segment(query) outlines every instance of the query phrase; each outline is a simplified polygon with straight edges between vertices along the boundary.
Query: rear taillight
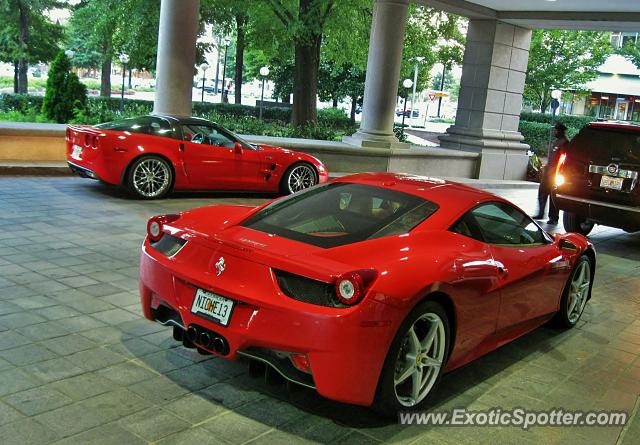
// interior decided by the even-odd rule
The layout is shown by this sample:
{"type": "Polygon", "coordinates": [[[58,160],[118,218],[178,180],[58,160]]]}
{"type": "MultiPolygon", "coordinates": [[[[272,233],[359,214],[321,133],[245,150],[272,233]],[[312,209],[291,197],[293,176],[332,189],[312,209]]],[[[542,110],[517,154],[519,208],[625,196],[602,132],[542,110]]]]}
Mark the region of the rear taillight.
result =
{"type": "Polygon", "coordinates": [[[556,187],[560,187],[561,186],[565,183],[565,178],[563,174],[562,174],[564,166],[565,163],[567,158],[567,154],[565,153],[561,153],[556,167],[554,183],[556,187]]]}
{"type": "Polygon", "coordinates": [[[147,225],[147,234],[149,238],[152,242],[157,242],[162,238],[164,225],[176,221],[181,216],[178,214],[167,214],[163,215],[155,216],[149,219],[147,225]]]}
{"type": "Polygon", "coordinates": [[[340,302],[348,306],[356,305],[362,299],[377,276],[377,271],[370,269],[365,269],[352,272],[346,273],[338,277],[335,282],[335,289],[336,295],[340,302]]]}
{"type": "Polygon", "coordinates": [[[91,140],[91,147],[94,149],[98,148],[97,147],[98,137],[96,135],[92,135],[91,140]]]}
{"type": "Polygon", "coordinates": [[[299,370],[306,373],[311,373],[311,368],[309,359],[306,354],[298,353],[291,353],[290,356],[292,362],[295,367],[299,370]]]}
{"type": "Polygon", "coordinates": [[[89,147],[91,143],[91,135],[88,133],[87,132],[84,136],[84,145],[87,147],[89,147]]]}

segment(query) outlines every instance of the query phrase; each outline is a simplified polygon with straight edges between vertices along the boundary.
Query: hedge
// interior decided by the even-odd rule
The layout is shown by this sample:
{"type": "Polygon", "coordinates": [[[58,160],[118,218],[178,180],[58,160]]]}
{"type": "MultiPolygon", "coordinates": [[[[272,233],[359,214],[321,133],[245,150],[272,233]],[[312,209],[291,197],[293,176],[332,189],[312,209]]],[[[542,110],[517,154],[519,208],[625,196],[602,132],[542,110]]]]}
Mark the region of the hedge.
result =
{"type": "MultiPolygon", "coordinates": [[[[552,127],[550,123],[546,123],[526,121],[521,120],[519,126],[519,131],[524,137],[524,143],[530,145],[532,151],[539,155],[547,156],[548,146],[551,140],[551,133],[552,127]]],[[[581,128],[569,127],[566,133],[568,138],[571,139],[580,131],[581,128]]]]}
{"type": "MultiPolygon", "coordinates": [[[[318,124],[296,128],[290,125],[291,110],[283,107],[264,107],[263,112],[263,120],[258,120],[259,108],[245,105],[227,104],[193,103],[193,115],[207,118],[233,131],[244,134],[265,135],[279,137],[294,137],[329,140],[340,140],[342,136],[352,134],[357,129],[343,110],[330,108],[318,110],[318,124]]],[[[87,124],[95,124],[127,117],[149,114],[153,108],[153,102],[144,100],[124,99],[124,110],[120,111],[120,98],[88,97],[86,110],[78,113],[70,123],[87,124]]],[[[12,94],[0,94],[0,112],[17,117],[25,117],[35,122],[44,120],[40,114],[43,98],[39,96],[12,94]]]]}
{"type": "MultiPolygon", "coordinates": [[[[571,128],[571,127],[580,129],[589,123],[598,120],[594,117],[590,116],[556,115],[556,121],[561,122],[568,127],[571,128]]],[[[533,122],[550,124],[552,119],[552,115],[547,113],[522,112],[520,117],[521,121],[533,122]]]]}

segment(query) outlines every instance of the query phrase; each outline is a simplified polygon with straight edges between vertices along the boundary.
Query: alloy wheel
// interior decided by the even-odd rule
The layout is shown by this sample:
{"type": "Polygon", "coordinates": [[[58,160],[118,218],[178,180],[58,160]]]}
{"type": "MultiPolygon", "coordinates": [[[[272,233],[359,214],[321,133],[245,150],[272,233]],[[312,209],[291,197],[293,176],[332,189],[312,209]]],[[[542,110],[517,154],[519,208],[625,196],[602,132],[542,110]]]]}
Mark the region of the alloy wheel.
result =
{"type": "Polygon", "coordinates": [[[426,313],[419,317],[408,330],[398,354],[394,371],[394,387],[396,398],[401,405],[411,407],[420,403],[428,394],[438,378],[446,354],[446,333],[444,324],[440,316],[434,313],[426,313]]]}
{"type": "Polygon", "coordinates": [[[316,179],[315,173],[311,167],[305,164],[301,164],[294,167],[290,172],[287,179],[287,186],[290,193],[295,193],[315,185],[316,179]]]}
{"type": "Polygon", "coordinates": [[[591,279],[590,263],[587,261],[582,261],[578,266],[573,275],[568,294],[567,303],[567,318],[571,324],[575,324],[581,316],[587,301],[591,279]]]}
{"type": "Polygon", "coordinates": [[[158,159],[151,158],[143,160],[136,165],[133,174],[133,184],[136,191],[141,195],[148,198],[152,198],[160,195],[170,186],[170,173],[169,168],[166,163],[158,159]]]}

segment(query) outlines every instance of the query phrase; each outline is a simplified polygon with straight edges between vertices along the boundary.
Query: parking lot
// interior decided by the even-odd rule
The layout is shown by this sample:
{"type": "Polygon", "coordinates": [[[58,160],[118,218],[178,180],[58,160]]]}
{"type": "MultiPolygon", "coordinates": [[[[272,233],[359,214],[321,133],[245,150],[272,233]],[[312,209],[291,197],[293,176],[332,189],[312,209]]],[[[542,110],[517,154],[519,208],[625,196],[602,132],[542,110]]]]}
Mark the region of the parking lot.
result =
{"type": "MultiPolygon", "coordinates": [[[[249,375],[247,364],[201,355],[172,341],[171,330],[141,317],[137,291],[138,258],[148,216],[212,204],[259,204],[266,197],[209,193],[181,193],[164,200],[148,202],[130,200],[115,188],[79,178],[13,177],[0,177],[0,442],[4,444],[103,444],[170,443],[224,444],[304,442],[335,443],[396,443],[493,444],[518,442],[522,444],[634,444],[640,435],[640,235],[598,227],[591,237],[599,254],[593,296],[576,330],[562,331],[546,326],[444,377],[435,395],[431,410],[442,411],[455,407],[474,409],[504,408],[588,410],[625,410],[632,416],[625,427],[534,427],[526,431],[516,427],[486,427],[402,426],[362,408],[347,406],[323,399],[310,390],[269,383],[249,375]]],[[[531,213],[535,212],[535,189],[495,189],[531,213]]]]}

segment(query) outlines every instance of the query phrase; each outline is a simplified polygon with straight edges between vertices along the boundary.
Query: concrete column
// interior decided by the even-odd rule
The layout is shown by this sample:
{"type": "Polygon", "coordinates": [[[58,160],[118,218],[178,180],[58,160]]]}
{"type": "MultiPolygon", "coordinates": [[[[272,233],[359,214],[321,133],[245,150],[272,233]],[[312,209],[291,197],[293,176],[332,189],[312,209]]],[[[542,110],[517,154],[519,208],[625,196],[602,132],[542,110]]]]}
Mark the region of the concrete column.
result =
{"type": "Polygon", "coordinates": [[[359,131],[352,136],[343,138],[344,142],[361,147],[390,148],[408,147],[410,145],[400,143],[394,135],[393,130],[396,102],[401,65],[403,44],[409,0],[375,0],[374,2],[365,86],[362,120],[359,131]]]}
{"type": "Polygon", "coordinates": [[[471,20],[469,24],[466,47],[464,57],[460,91],[455,125],[447,129],[447,134],[440,136],[441,147],[480,152],[482,156],[479,174],[479,178],[514,179],[524,179],[528,160],[526,152],[530,146],[523,143],[523,137],[518,131],[531,37],[531,30],[493,20],[471,20]]]}
{"type": "Polygon", "coordinates": [[[199,23],[199,14],[200,0],[162,0],[159,26],[156,74],[156,91],[154,103],[154,114],[172,114],[190,116],[192,112],[192,85],[194,73],[196,50],[196,41],[199,23]]]}

